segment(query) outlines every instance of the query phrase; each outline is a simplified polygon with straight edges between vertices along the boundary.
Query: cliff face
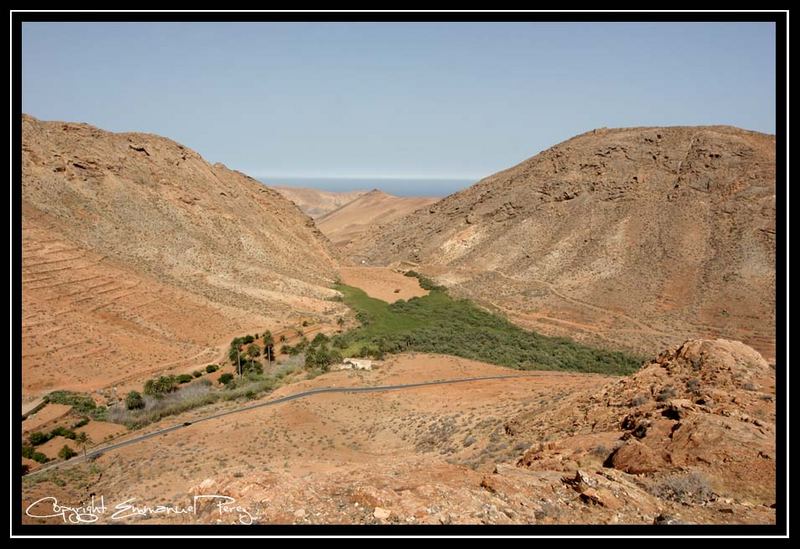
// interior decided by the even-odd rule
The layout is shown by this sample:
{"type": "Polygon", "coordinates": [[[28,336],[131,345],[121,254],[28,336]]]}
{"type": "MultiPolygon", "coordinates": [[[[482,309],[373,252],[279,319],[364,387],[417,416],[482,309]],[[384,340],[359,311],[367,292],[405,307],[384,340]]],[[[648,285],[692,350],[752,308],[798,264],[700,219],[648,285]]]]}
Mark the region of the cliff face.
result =
{"type": "Polygon", "coordinates": [[[546,333],[559,334],[650,352],[692,337],[730,337],[744,341],[771,359],[774,355],[775,234],[775,137],[725,126],[603,129],[577,136],[424,209],[387,224],[352,247],[353,257],[375,265],[406,260],[459,293],[502,309],[519,322],[546,333]]]}
{"type": "Polygon", "coordinates": [[[59,386],[63,383],[89,383],[101,371],[111,377],[136,371],[142,361],[150,367],[201,352],[207,352],[237,330],[247,327],[264,327],[296,314],[320,314],[331,306],[329,288],[339,267],[326,239],[311,220],[278,193],[239,172],[206,162],[194,151],[162,137],[145,134],[113,134],[85,124],[46,122],[23,116],[23,292],[26,387],[59,386]],[[78,374],[50,372],[55,357],[66,358],[78,374]]]}

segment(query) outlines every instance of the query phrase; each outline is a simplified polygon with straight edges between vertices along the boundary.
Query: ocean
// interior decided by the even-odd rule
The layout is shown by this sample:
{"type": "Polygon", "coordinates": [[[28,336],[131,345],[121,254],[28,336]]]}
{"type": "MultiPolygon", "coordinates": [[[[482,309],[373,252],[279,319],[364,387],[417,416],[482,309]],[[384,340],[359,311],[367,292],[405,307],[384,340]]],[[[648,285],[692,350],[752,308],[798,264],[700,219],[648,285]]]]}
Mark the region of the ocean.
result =
{"type": "Polygon", "coordinates": [[[328,191],[343,192],[378,189],[389,194],[400,196],[420,196],[443,197],[471,186],[477,180],[459,179],[413,179],[391,178],[341,178],[311,177],[260,177],[259,180],[268,185],[290,186],[297,187],[314,188],[328,191]]]}

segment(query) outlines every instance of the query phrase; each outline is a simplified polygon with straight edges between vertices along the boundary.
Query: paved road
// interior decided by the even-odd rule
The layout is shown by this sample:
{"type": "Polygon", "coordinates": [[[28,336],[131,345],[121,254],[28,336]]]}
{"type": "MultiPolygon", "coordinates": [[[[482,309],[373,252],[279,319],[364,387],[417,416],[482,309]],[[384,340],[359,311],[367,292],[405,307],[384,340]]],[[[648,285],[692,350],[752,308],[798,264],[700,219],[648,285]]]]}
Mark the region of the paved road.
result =
{"type": "Polygon", "coordinates": [[[271,406],[324,393],[362,393],[383,392],[397,390],[404,390],[430,386],[492,380],[521,378],[537,376],[541,373],[530,373],[526,374],[489,376],[462,378],[407,384],[355,387],[327,387],[309,390],[243,407],[221,412],[161,429],[120,442],[91,450],[87,452],[86,456],[80,455],[69,460],[54,463],[32,472],[26,476],[32,476],[66,465],[72,465],[93,457],[158,436],[171,432],[189,427],[198,423],[209,421],[230,415],[244,412],[263,407],[271,406]]]}

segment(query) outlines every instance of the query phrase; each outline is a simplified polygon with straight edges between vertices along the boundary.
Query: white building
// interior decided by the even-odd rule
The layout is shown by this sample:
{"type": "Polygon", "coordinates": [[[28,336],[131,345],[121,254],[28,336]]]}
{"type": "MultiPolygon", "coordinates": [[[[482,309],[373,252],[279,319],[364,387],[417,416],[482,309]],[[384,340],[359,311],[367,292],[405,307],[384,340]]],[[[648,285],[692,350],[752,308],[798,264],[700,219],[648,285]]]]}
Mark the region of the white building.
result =
{"type": "Polygon", "coordinates": [[[343,363],[340,365],[340,369],[344,370],[348,369],[357,370],[372,370],[372,361],[367,359],[344,358],[343,363]]]}

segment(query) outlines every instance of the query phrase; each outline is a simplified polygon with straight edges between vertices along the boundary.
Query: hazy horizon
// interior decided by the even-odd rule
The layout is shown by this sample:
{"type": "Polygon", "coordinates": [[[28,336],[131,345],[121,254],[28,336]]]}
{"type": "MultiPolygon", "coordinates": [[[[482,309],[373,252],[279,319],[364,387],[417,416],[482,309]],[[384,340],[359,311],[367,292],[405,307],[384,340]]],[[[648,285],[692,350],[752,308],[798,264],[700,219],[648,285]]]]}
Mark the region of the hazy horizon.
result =
{"type": "Polygon", "coordinates": [[[310,188],[333,192],[369,191],[376,189],[396,196],[443,197],[467,188],[478,181],[476,180],[459,178],[389,177],[333,177],[274,176],[270,177],[256,177],[260,181],[269,186],[281,186],[301,188],[310,188]]]}

